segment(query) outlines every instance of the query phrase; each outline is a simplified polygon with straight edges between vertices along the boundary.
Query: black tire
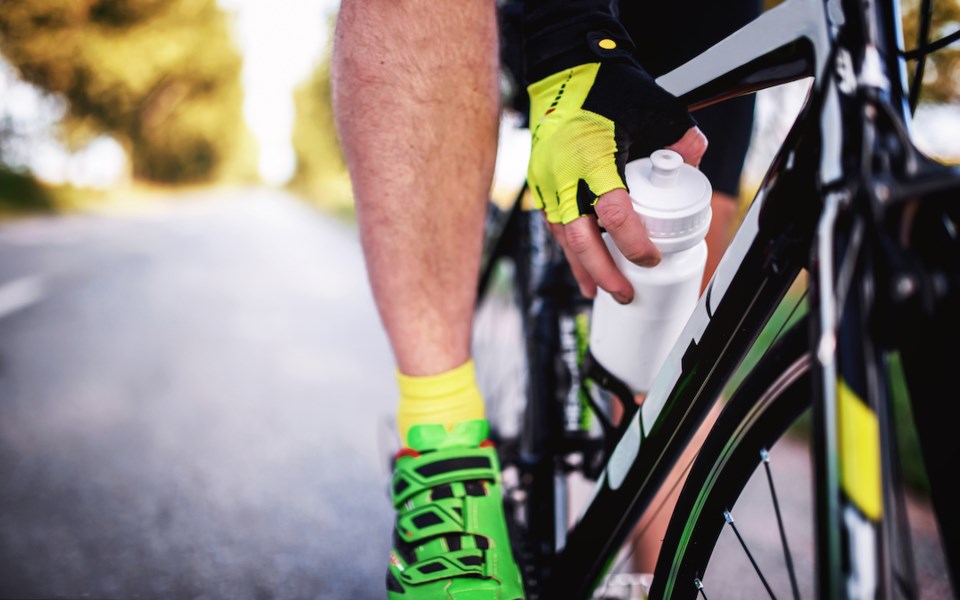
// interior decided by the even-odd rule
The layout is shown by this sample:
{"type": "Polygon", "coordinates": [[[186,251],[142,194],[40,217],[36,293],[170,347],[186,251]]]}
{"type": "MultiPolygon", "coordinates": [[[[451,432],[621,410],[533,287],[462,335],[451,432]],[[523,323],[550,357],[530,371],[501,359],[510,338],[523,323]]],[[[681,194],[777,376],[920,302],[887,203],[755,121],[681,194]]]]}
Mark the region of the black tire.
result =
{"type": "MultiPolygon", "coordinates": [[[[807,319],[803,317],[763,357],[729,399],[693,464],[680,495],[665,537],[653,579],[649,598],[693,599],[699,595],[698,582],[703,582],[706,597],[732,597],[710,586],[721,579],[728,585],[732,577],[729,571],[711,582],[709,566],[718,554],[730,560],[730,546],[720,547],[717,543],[725,527],[731,530],[724,513],[730,510],[737,519],[736,501],[756,473],[762,486],[768,483],[761,467],[761,450],[772,448],[805,413],[810,405],[812,389],[807,319]]],[[[743,552],[741,565],[747,574],[742,578],[734,577],[735,597],[767,597],[759,578],[754,574],[747,554],[743,552]],[[758,589],[750,591],[755,583],[758,589]]],[[[779,556],[760,555],[758,562],[778,562],[785,576],[773,585],[779,596],[791,596],[789,581],[775,521],[765,525],[767,538],[775,542],[779,556]]],[[[813,577],[804,572],[799,578],[807,586],[813,577]]],[[[734,548],[741,552],[736,535],[730,534],[734,548]]],[[[811,565],[799,565],[801,573],[809,569],[811,565]]],[[[812,531],[812,521],[802,524],[812,531]]]]}

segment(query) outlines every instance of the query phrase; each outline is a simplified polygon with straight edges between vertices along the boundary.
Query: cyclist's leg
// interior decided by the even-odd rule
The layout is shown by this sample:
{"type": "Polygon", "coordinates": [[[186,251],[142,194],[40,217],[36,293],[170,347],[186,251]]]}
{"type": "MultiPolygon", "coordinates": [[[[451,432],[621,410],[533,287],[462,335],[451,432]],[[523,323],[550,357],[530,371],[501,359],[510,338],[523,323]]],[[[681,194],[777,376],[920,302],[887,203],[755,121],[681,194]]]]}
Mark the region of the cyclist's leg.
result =
{"type": "Polygon", "coordinates": [[[334,60],[335,109],[339,135],[352,178],[362,245],[375,300],[401,372],[407,375],[428,375],[457,367],[469,359],[469,339],[486,203],[492,178],[497,139],[498,105],[495,16],[492,2],[456,8],[457,18],[443,15],[446,6],[421,0],[421,11],[408,4],[345,2],[339,15],[334,60]],[[479,13],[467,19],[465,10],[479,13]]]}
{"type": "MultiPolygon", "coordinates": [[[[754,0],[719,3],[712,0],[692,0],[688,2],[644,2],[636,0],[620,0],[620,18],[636,44],[638,61],[656,77],[678,66],[756,17],[760,12],[760,3],[754,0]]],[[[700,165],[713,187],[711,225],[707,235],[708,259],[703,280],[704,287],[710,279],[734,232],[739,210],[741,174],[752,131],[755,98],[749,96],[709,107],[692,113],[710,143],[700,165]]],[[[653,571],[663,535],[682,483],[683,468],[692,459],[719,411],[719,404],[710,413],[691,441],[688,449],[651,504],[651,509],[638,523],[634,546],[634,568],[639,572],[649,573],[653,571]]]]}
{"type": "Polygon", "coordinates": [[[700,167],[712,184],[712,220],[706,239],[708,247],[708,256],[703,281],[704,288],[712,276],[735,231],[740,214],[742,180],[742,173],[746,155],[750,142],[754,117],[755,97],[751,95],[734,99],[696,111],[694,115],[709,140],[710,146],[702,159],[700,167]]]}
{"type": "Polygon", "coordinates": [[[398,418],[405,447],[396,461],[393,494],[398,520],[388,579],[388,590],[411,599],[449,594],[466,600],[498,589],[505,600],[522,597],[519,574],[510,555],[499,494],[497,460],[492,449],[480,446],[486,435],[483,406],[469,361],[470,335],[486,205],[492,179],[498,128],[498,77],[495,3],[365,2],[358,0],[341,4],[334,47],[334,106],[339,135],[353,183],[362,246],[374,297],[396,359],[401,400],[398,418]]]}

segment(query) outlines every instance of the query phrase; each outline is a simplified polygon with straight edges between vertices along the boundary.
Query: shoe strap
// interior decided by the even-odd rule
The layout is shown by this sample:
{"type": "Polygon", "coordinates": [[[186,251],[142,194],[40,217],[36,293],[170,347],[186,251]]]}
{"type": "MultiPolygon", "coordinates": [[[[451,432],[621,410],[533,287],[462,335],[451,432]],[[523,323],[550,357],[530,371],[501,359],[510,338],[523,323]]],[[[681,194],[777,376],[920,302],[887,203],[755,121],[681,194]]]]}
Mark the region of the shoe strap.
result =
{"type": "Polygon", "coordinates": [[[466,534],[463,516],[463,500],[459,498],[450,498],[429,503],[398,515],[396,526],[397,532],[401,539],[409,543],[425,540],[438,535],[447,534],[466,534]]]}
{"type": "Polygon", "coordinates": [[[498,481],[499,475],[499,467],[494,448],[456,448],[433,451],[417,457],[401,457],[396,463],[391,487],[394,507],[399,509],[409,499],[433,488],[446,484],[476,480],[498,481]]]}
{"type": "Polygon", "coordinates": [[[428,558],[408,566],[399,573],[401,579],[405,582],[412,585],[418,585],[440,580],[466,576],[474,576],[487,577],[485,566],[483,550],[471,549],[463,549],[428,558]]]}

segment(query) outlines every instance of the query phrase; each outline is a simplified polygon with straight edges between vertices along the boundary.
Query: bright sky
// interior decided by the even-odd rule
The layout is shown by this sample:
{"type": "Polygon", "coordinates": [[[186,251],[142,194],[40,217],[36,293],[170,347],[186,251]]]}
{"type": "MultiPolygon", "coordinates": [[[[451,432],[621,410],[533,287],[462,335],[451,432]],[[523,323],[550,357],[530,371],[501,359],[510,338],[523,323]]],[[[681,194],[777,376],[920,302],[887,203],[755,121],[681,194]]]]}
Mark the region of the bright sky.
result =
{"type": "Polygon", "coordinates": [[[260,144],[260,172],[266,183],[281,184],[292,175],[295,163],[291,139],[294,116],[292,93],[296,86],[308,77],[327,42],[328,20],[340,3],[336,0],[217,0],[221,7],[235,15],[237,41],[244,55],[245,112],[249,125],[260,144]]]}

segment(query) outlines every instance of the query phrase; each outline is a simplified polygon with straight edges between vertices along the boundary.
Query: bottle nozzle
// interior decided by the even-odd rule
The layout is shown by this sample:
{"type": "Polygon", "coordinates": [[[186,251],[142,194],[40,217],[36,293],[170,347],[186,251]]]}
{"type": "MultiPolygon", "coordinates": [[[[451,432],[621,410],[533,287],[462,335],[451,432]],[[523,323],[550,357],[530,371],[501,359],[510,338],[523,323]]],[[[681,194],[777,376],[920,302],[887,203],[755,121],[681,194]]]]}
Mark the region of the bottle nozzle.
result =
{"type": "Polygon", "coordinates": [[[671,150],[661,149],[652,153],[651,158],[652,167],[650,176],[650,180],[652,184],[658,187],[673,187],[678,179],[679,170],[683,163],[683,160],[680,154],[671,150]]]}

